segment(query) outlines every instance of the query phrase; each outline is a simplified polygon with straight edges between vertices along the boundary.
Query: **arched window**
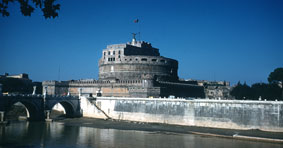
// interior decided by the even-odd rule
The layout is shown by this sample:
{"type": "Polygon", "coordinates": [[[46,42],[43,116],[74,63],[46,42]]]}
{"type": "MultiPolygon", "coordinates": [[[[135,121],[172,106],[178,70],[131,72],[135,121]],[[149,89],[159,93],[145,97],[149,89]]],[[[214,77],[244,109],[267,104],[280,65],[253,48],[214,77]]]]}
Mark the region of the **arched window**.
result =
{"type": "Polygon", "coordinates": [[[141,61],[147,61],[147,59],[146,58],[142,58],[141,61]]]}

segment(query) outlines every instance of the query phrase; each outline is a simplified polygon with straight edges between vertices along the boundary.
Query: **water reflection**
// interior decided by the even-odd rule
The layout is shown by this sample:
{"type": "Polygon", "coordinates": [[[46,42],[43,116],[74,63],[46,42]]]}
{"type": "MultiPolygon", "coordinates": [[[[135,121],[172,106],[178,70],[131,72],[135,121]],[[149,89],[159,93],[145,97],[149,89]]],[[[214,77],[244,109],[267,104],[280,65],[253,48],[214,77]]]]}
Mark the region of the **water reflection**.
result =
{"type": "Polygon", "coordinates": [[[6,127],[0,127],[0,147],[80,147],[115,148],[133,148],[131,147],[140,148],[147,148],[151,147],[158,148],[184,147],[195,148],[203,148],[207,147],[211,148],[215,147],[219,148],[223,147],[239,148],[243,148],[247,147],[252,148],[264,148],[268,147],[279,148],[283,148],[283,145],[277,144],[245,141],[212,137],[208,137],[188,134],[181,134],[161,132],[153,132],[133,131],[109,129],[103,129],[87,127],[73,126],[69,126],[56,122],[49,123],[41,122],[18,122],[16,123],[12,123],[6,127]]]}

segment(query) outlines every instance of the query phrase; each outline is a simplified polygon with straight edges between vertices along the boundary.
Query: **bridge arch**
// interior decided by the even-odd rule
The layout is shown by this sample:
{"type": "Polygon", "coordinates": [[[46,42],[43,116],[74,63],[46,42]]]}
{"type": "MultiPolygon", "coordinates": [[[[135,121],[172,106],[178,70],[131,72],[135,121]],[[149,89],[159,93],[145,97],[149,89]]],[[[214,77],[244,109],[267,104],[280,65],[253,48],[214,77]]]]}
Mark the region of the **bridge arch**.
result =
{"type": "Polygon", "coordinates": [[[32,101],[20,100],[15,100],[11,102],[10,102],[8,106],[7,107],[6,112],[9,112],[16,103],[21,103],[26,110],[28,120],[32,121],[36,121],[41,120],[44,118],[41,113],[42,113],[37,105],[38,104],[33,103],[32,101]]]}
{"type": "Polygon", "coordinates": [[[55,104],[60,103],[63,107],[66,113],[66,117],[81,117],[82,115],[82,111],[80,105],[80,100],[78,97],[64,96],[48,96],[28,95],[12,95],[8,96],[0,96],[0,121],[3,121],[7,119],[7,113],[15,103],[19,102],[24,105],[27,111],[29,116],[29,120],[34,121],[49,121],[50,117],[50,113],[55,104]]]}
{"type": "Polygon", "coordinates": [[[72,102],[65,100],[61,101],[60,101],[53,103],[55,104],[52,104],[50,108],[51,110],[53,109],[55,105],[60,104],[61,104],[65,111],[66,117],[69,118],[75,117],[75,107],[72,102]]]}

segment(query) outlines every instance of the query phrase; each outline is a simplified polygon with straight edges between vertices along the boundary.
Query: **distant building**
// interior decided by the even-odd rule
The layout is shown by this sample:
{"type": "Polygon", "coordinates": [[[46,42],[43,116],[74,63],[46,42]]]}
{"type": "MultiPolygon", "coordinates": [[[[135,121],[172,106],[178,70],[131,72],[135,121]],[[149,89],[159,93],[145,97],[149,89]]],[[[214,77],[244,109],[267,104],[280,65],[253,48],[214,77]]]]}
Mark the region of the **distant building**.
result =
{"type": "Polygon", "coordinates": [[[32,80],[30,80],[28,74],[23,73],[21,74],[14,75],[10,75],[7,73],[3,74],[5,75],[0,75],[0,84],[2,84],[2,92],[5,93],[24,93],[28,94],[32,93],[33,89],[33,86],[37,86],[37,93],[40,94],[42,93],[42,83],[40,82],[32,82],[32,80]]]}
{"type": "Polygon", "coordinates": [[[7,73],[4,74],[6,75],[0,75],[0,78],[13,78],[22,79],[29,80],[28,74],[24,73],[15,75],[10,75],[7,73]]]}
{"type": "Polygon", "coordinates": [[[221,99],[221,100],[225,99],[229,99],[231,98],[230,93],[231,88],[230,86],[230,82],[224,81],[211,81],[203,80],[199,80],[197,81],[198,85],[205,87],[204,88],[206,98],[213,99],[221,99]]]}
{"type": "Polygon", "coordinates": [[[136,41],[135,34],[131,42],[124,44],[107,45],[107,48],[102,51],[102,56],[99,62],[99,80],[90,79],[92,80],[76,80],[60,82],[56,81],[44,81],[42,86],[47,88],[47,94],[58,94],[63,95],[69,93],[72,95],[78,95],[81,89],[82,94],[91,95],[98,93],[103,96],[140,97],[166,97],[170,96],[181,97],[191,97],[204,98],[204,87],[197,85],[198,84],[184,81],[179,81],[178,73],[178,61],[176,60],[160,56],[159,49],[153,47],[149,42],[136,41]]]}

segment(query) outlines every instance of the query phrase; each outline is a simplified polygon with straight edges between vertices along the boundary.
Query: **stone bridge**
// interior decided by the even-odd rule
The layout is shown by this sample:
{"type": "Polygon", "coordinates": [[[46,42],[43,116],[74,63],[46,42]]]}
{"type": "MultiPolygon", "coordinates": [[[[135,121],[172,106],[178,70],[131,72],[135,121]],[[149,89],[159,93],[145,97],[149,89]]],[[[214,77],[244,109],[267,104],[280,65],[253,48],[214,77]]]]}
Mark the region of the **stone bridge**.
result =
{"type": "Polygon", "coordinates": [[[37,94],[32,95],[30,94],[26,95],[20,94],[22,95],[0,95],[0,122],[4,122],[5,120],[5,113],[11,109],[12,105],[13,105],[18,102],[22,103],[26,108],[27,109],[28,119],[31,121],[39,121],[50,120],[50,113],[53,107],[58,103],[60,103],[64,108],[66,113],[66,117],[80,117],[82,116],[79,97],[73,96],[66,96],[44,95],[35,95],[37,94]]]}

